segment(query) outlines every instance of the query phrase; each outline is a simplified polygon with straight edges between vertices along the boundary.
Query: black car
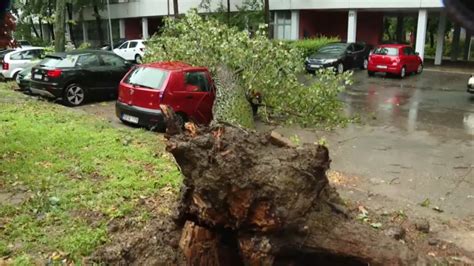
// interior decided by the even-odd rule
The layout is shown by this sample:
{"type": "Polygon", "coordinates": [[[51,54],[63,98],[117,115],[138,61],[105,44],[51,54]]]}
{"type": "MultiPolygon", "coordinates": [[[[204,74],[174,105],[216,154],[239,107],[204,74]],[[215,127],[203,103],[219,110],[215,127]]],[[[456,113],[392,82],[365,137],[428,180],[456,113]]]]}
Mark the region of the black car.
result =
{"type": "Polygon", "coordinates": [[[311,73],[313,73],[319,69],[333,67],[335,71],[339,74],[349,69],[356,68],[366,69],[368,64],[368,59],[371,48],[370,46],[362,43],[332,43],[323,47],[316,53],[306,58],[305,63],[306,70],[311,73]]]}
{"type": "Polygon", "coordinates": [[[58,53],[48,56],[36,66],[32,68],[30,85],[32,93],[51,98],[62,98],[65,105],[72,106],[77,106],[82,104],[89,96],[96,95],[108,95],[112,93],[116,94],[119,83],[123,77],[133,65],[111,52],[96,50],[77,50],[72,52],[58,53]]]}

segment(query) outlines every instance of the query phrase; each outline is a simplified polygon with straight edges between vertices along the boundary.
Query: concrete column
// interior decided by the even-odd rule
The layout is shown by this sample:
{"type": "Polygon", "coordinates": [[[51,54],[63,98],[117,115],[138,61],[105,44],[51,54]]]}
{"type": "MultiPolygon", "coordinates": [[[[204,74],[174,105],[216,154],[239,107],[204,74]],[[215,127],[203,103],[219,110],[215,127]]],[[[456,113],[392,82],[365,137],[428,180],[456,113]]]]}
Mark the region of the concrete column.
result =
{"type": "Polygon", "coordinates": [[[300,12],[297,10],[291,12],[291,40],[298,40],[299,38],[299,30],[300,16],[300,12]]]}
{"type": "Polygon", "coordinates": [[[119,28],[120,34],[120,38],[123,38],[121,39],[125,38],[126,34],[125,29],[126,25],[125,27],[125,19],[120,19],[119,22],[119,28]]]}
{"type": "Polygon", "coordinates": [[[460,36],[461,28],[459,24],[456,24],[454,27],[453,38],[451,56],[451,60],[453,61],[457,61],[459,53],[459,48],[460,36]]]}
{"type": "Polygon", "coordinates": [[[82,23],[83,38],[83,42],[88,42],[89,38],[88,37],[88,29],[87,24],[84,20],[82,23]]]}
{"type": "Polygon", "coordinates": [[[142,37],[143,39],[147,39],[149,38],[148,25],[148,18],[142,18],[142,37]]]}
{"type": "Polygon", "coordinates": [[[441,65],[443,56],[443,50],[445,38],[446,22],[446,15],[443,11],[440,15],[439,20],[437,36],[437,42],[435,60],[435,65],[441,65]]]}
{"type": "Polygon", "coordinates": [[[274,19],[273,17],[274,21],[273,32],[273,37],[274,39],[278,39],[282,38],[282,36],[278,36],[277,18],[277,12],[279,11],[275,11],[274,14],[274,19]]]}
{"type": "Polygon", "coordinates": [[[416,41],[416,46],[415,50],[419,53],[419,55],[422,59],[424,58],[425,46],[426,38],[427,26],[428,14],[426,9],[421,9],[420,11],[419,9],[418,20],[417,28],[416,41]]]}
{"type": "Polygon", "coordinates": [[[357,30],[357,11],[355,10],[350,10],[348,13],[348,24],[347,41],[348,43],[352,42],[356,42],[357,30]]]}

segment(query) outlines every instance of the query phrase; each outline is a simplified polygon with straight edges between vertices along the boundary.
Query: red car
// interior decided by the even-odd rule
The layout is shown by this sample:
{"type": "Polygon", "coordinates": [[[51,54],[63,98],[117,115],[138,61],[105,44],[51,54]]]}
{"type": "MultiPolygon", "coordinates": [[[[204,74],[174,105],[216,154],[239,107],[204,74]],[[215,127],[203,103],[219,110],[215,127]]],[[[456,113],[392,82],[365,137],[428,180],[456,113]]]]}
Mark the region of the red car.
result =
{"type": "Polygon", "coordinates": [[[215,97],[215,87],[207,68],[199,67],[193,67],[187,64],[179,62],[163,62],[140,65],[134,68],[124,77],[119,86],[119,91],[118,100],[116,103],[116,115],[122,122],[153,128],[164,129],[164,120],[160,106],[162,104],[168,105],[185,121],[190,120],[197,123],[204,124],[208,124],[212,119],[212,109],[215,97]]]}
{"type": "Polygon", "coordinates": [[[398,44],[392,44],[388,45],[382,45],[377,47],[369,57],[368,68],[368,75],[373,76],[377,72],[383,72],[397,75],[403,78],[409,73],[415,73],[420,74],[423,70],[423,61],[418,54],[413,49],[411,46],[398,44]]]}

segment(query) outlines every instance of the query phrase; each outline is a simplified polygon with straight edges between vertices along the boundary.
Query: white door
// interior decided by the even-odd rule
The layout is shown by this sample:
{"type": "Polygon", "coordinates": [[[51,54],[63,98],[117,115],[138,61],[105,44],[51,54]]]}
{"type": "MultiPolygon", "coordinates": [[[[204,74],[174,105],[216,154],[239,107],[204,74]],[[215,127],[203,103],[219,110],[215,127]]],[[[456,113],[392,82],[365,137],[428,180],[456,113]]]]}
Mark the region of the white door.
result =
{"type": "Polygon", "coordinates": [[[116,49],[114,49],[114,52],[118,55],[127,60],[129,60],[126,57],[126,53],[128,48],[129,42],[126,42],[124,43],[116,49]]]}
{"type": "Polygon", "coordinates": [[[135,60],[135,56],[138,52],[137,53],[138,46],[137,48],[138,42],[136,41],[131,41],[129,47],[128,47],[126,56],[126,60],[135,60]]]}

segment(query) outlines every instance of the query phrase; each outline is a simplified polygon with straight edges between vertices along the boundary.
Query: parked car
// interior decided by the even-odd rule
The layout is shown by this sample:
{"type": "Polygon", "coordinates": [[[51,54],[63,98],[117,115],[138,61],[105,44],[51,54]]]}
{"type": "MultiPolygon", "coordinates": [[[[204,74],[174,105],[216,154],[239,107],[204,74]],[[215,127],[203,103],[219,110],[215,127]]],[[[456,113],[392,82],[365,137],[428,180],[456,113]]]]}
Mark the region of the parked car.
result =
{"type": "Polygon", "coordinates": [[[20,72],[17,76],[16,80],[15,80],[21,92],[22,91],[30,93],[31,92],[30,89],[31,83],[30,85],[31,79],[31,71],[33,67],[33,66],[26,68],[20,72]]]}
{"type": "Polygon", "coordinates": [[[114,49],[110,49],[110,43],[103,44],[100,48],[102,50],[111,50],[115,49],[119,47],[128,40],[125,39],[120,39],[116,41],[114,41],[113,48],[114,49]]]}
{"type": "Polygon", "coordinates": [[[305,59],[306,70],[311,73],[322,68],[326,68],[333,67],[336,72],[340,74],[349,69],[356,68],[366,69],[368,64],[368,58],[371,47],[368,45],[361,43],[331,43],[319,49],[317,53],[305,59]]]}
{"type": "Polygon", "coordinates": [[[468,81],[467,88],[467,90],[469,93],[473,93],[474,95],[474,75],[471,75],[471,76],[468,81]]]}
{"type": "Polygon", "coordinates": [[[215,97],[215,87],[207,68],[199,67],[193,67],[187,64],[179,62],[163,62],[141,65],[136,67],[129,72],[120,83],[118,99],[116,103],[116,115],[122,122],[153,128],[164,128],[164,119],[160,107],[161,104],[169,105],[181,118],[183,122],[189,120],[193,121],[197,123],[206,124],[212,120],[212,108],[215,97]]]}
{"type": "Polygon", "coordinates": [[[16,50],[12,50],[0,56],[1,60],[0,62],[2,66],[1,75],[6,79],[16,79],[17,75],[24,69],[29,67],[37,63],[41,58],[44,54],[44,48],[40,47],[31,47],[29,48],[23,48],[16,50]]]}
{"type": "Polygon", "coordinates": [[[142,63],[142,59],[144,55],[146,46],[146,41],[142,40],[131,40],[125,42],[117,48],[113,50],[114,52],[115,53],[125,59],[125,60],[134,61],[138,63],[142,63]]]}
{"type": "Polygon", "coordinates": [[[398,75],[403,78],[410,73],[415,73],[420,74],[423,70],[423,61],[419,55],[415,52],[411,46],[400,44],[388,44],[377,47],[369,57],[368,72],[368,76],[373,76],[377,72],[381,72],[398,75]]]}
{"type": "Polygon", "coordinates": [[[117,92],[118,85],[123,77],[131,68],[132,64],[111,52],[96,50],[76,50],[70,52],[58,53],[48,56],[36,66],[32,68],[31,89],[32,93],[51,98],[62,98],[65,105],[72,106],[77,106],[83,104],[89,96],[96,95],[107,95],[117,92]]]}

